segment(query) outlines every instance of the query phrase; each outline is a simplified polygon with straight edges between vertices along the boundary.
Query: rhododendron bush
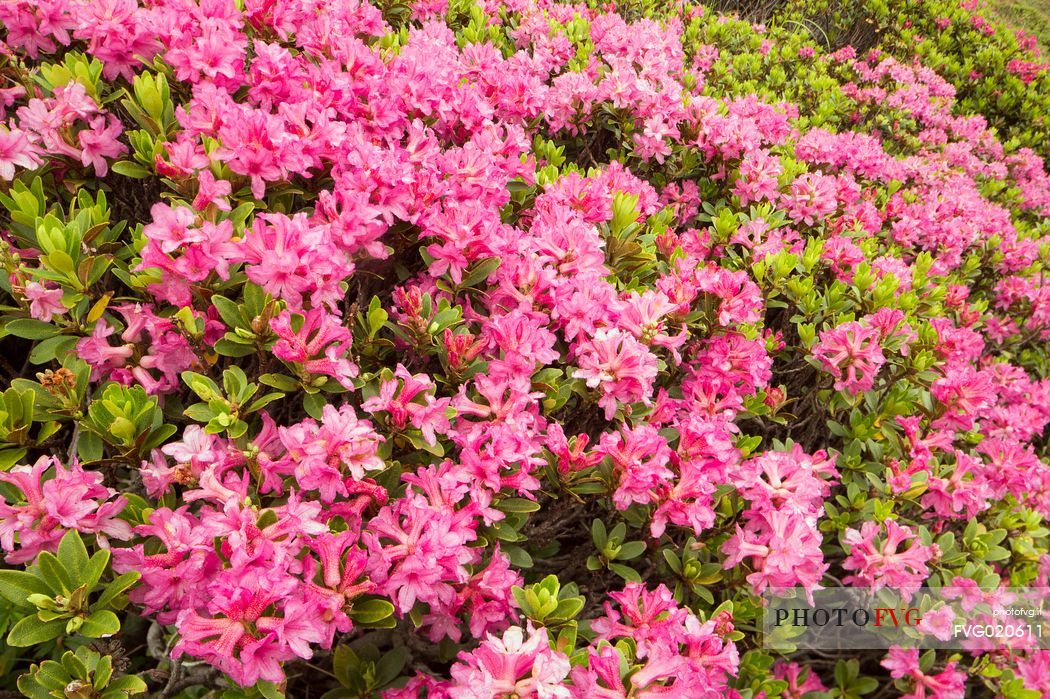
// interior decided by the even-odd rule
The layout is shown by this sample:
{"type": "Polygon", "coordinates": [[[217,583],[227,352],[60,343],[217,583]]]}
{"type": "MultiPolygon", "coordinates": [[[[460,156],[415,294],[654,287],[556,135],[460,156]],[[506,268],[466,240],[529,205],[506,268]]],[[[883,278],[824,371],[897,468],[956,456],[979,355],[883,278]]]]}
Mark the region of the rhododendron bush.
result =
{"type": "Polygon", "coordinates": [[[1050,587],[1048,427],[1050,420],[1050,179],[1044,157],[1048,68],[1029,42],[989,23],[975,6],[931,1],[908,20],[874,3],[857,4],[881,18],[877,37],[858,52],[787,7],[766,26],[690,3],[523,0],[146,0],[3,0],[0,4],[0,335],[0,549],[0,688],[35,697],[595,697],[879,697],[1050,696],[1050,650],[771,652],[760,640],[761,595],[771,589],[848,586],[901,592],[952,585],[993,600],[1009,587],[1050,587]],[[940,38],[987,33],[1006,97],[962,72],[967,51],[940,38]]]}

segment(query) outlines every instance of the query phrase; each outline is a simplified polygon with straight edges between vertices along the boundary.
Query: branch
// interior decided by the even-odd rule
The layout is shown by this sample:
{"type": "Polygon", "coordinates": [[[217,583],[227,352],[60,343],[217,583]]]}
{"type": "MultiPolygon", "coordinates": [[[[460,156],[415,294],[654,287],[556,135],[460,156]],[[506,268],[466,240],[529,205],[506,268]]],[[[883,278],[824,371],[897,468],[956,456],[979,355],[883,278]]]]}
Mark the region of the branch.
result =
{"type": "MultiPolygon", "coordinates": [[[[211,667],[196,669],[183,679],[176,681],[169,680],[168,684],[162,692],[157,695],[158,699],[169,699],[184,690],[197,685],[210,686],[214,686],[218,679],[222,678],[222,673],[216,669],[211,667]]],[[[172,678],[176,677],[173,672],[172,678]]]]}
{"type": "Polygon", "coordinates": [[[67,461],[71,462],[76,456],[80,433],[80,429],[79,422],[75,421],[69,447],[67,453],[67,461]]]}
{"type": "Polygon", "coordinates": [[[165,646],[164,635],[163,628],[157,622],[153,622],[147,632],[147,649],[150,656],[159,661],[169,659],[165,646]]]}

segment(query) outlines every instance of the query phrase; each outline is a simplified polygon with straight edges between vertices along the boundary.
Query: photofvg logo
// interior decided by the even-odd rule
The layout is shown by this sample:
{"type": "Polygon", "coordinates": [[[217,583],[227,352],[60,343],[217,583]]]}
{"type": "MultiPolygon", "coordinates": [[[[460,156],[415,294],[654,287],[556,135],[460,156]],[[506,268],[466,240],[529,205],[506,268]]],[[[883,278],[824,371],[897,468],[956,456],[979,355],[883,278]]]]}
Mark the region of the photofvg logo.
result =
{"type": "Polygon", "coordinates": [[[761,625],[763,648],[784,652],[805,649],[841,650],[882,649],[895,645],[907,648],[961,649],[973,651],[1050,648],[1050,588],[999,588],[985,590],[974,584],[969,586],[926,588],[901,592],[885,588],[875,592],[857,588],[829,588],[808,593],[803,588],[769,589],[763,594],[761,625]]]}

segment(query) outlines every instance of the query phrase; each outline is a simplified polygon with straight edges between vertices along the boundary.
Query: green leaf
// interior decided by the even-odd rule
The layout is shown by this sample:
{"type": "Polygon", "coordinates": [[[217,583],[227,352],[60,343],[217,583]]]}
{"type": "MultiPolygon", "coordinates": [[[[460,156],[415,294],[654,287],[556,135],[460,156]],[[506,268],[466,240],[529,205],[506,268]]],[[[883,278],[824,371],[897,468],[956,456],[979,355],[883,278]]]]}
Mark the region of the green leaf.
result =
{"type": "Polygon", "coordinates": [[[502,261],[498,258],[495,257],[482,260],[476,263],[473,268],[463,279],[460,285],[461,288],[467,288],[472,287],[488,278],[500,265],[502,261]]]}
{"type": "Polygon", "coordinates": [[[316,393],[304,396],[303,402],[304,408],[308,415],[316,420],[321,420],[323,416],[323,408],[327,402],[325,397],[321,393],[316,393]]]}
{"type": "Polygon", "coordinates": [[[6,471],[16,464],[22,461],[27,453],[27,449],[21,448],[16,449],[4,449],[0,450],[0,471],[6,471]]]}
{"type": "Polygon", "coordinates": [[[226,338],[221,338],[215,343],[214,348],[221,355],[235,358],[247,356],[255,353],[256,349],[253,345],[234,342],[226,338]]]}
{"type": "Polygon", "coordinates": [[[134,571],[131,571],[118,576],[104,588],[103,592],[95,604],[96,607],[101,608],[108,605],[119,595],[131,588],[139,580],[140,574],[134,571]]]}
{"type": "Polygon", "coordinates": [[[600,495],[609,491],[609,487],[600,481],[592,481],[587,483],[582,483],[579,485],[572,486],[571,491],[578,495],[600,495]]]}
{"type": "Polygon", "coordinates": [[[638,572],[632,568],[618,563],[610,563],[608,568],[627,581],[636,582],[641,582],[641,578],[638,572]]]}
{"type": "Polygon", "coordinates": [[[500,510],[507,513],[531,513],[539,510],[541,506],[537,502],[523,498],[507,498],[500,501],[496,506],[500,510]]]}
{"type": "Polygon", "coordinates": [[[183,411],[183,415],[197,422],[206,423],[215,417],[216,413],[212,410],[208,404],[201,402],[190,406],[183,411]]]}
{"type": "Polygon", "coordinates": [[[118,174],[135,179],[144,179],[149,177],[153,174],[144,167],[134,162],[125,160],[116,162],[111,165],[111,169],[118,174]]]}
{"type": "Polygon", "coordinates": [[[150,431],[149,436],[140,449],[140,453],[156,448],[163,444],[167,439],[178,431],[177,426],[170,424],[162,424],[150,431]]]}
{"type": "Polygon", "coordinates": [[[592,535],[592,539],[595,545],[600,550],[604,548],[608,538],[607,530],[603,521],[599,519],[595,519],[592,523],[591,531],[592,535]]]}
{"type": "Polygon", "coordinates": [[[1010,551],[1000,546],[993,546],[988,549],[987,553],[984,554],[983,559],[988,562],[995,562],[1004,560],[1010,558],[1010,551]]]}
{"type": "Polygon", "coordinates": [[[79,435],[77,445],[77,452],[79,457],[82,462],[88,462],[100,460],[104,452],[104,446],[101,438],[94,433],[82,428],[79,435]]]}
{"type": "Polygon", "coordinates": [[[55,592],[61,592],[70,593],[75,587],[69,574],[54,555],[46,551],[39,553],[37,562],[42,576],[44,580],[51,588],[55,592]]]}
{"type": "Polygon", "coordinates": [[[519,546],[511,545],[506,545],[502,549],[512,564],[517,567],[522,568],[531,568],[534,564],[532,557],[528,552],[519,546]]]}
{"type": "Polygon", "coordinates": [[[834,672],[834,676],[837,684],[840,688],[847,688],[857,676],[859,671],[859,662],[853,661],[839,660],[836,664],[834,672]]]}
{"type": "Polygon", "coordinates": [[[27,572],[18,570],[0,570],[0,596],[19,606],[34,606],[25,599],[31,594],[41,594],[50,596],[52,592],[40,578],[27,572]]]}
{"type": "Polygon", "coordinates": [[[64,535],[59,545],[58,552],[58,559],[64,568],[75,576],[88,565],[88,552],[78,531],[72,530],[64,535]]]}
{"type": "Polygon", "coordinates": [[[30,363],[35,365],[44,364],[72,351],[77,342],[77,338],[68,336],[53,336],[43,340],[35,345],[31,351],[29,357],[30,363]]]}
{"type": "Polygon", "coordinates": [[[676,575],[680,575],[682,572],[682,565],[680,560],[674,552],[664,547],[661,552],[667,564],[676,575]]]}
{"type": "Polygon", "coordinates": [[[85,619],[79,630],[79,634],[93,638],[99,638],[115,635],[120,629],[120,621],[113,611],[103,609],[94,612],[85,619]]]}
{"type": "Polygon", "coordinates": [[[252,413],[257,411],[274,401],[285,397],[285,394],[281,392],[273,392],[264,395],[250,404],[247,409],[247,413],[252,413]]]}
{"type": "Polygon", "coordinates": [[[106,688],[106,692],[102,695],[104,699],[110,692],[115,691],[123,694],[129,695],[145,693],[148,688],[146,682],[139,677],[134,675],[126,675],[110,681],[106,688]]]}
{"type": "Polygon", "coordinates": [[[626,542],[621,546],[619,551],[616,556],[616,560],[631,560],[638,557],[644,553],[646,549],[646,544],[640,541],[626,542]]]}
{"type": "MultiPolygon", "coordinates": [[[[52,695],[48,689],[37,682],[31,673],[27,673],[18,677],[16,686],[21,693],[30,699],[52,699],[52,695]]],[[[60,685],[59,689],[64,688],[60,685]]]]}
{"type": "Polygon", "coordinates": [[[406,664],[409,657],[409,651],[403,646],[398,646],[387,652],[375,665],[375,681],[373,689],[381,689],[395,680],[402,672],[406,664]]]}
{"type": "Polygon", "coordinates": [[[571,619],[581,612],[585,603],[584,597],[573,597],[559,601],[558,605],[552,616],[559,619],[571,619]]]}
{"type": "Polygon", "coordinates": [[[100,658],[96,666],[94,673],[94,680],[93,685],[95,689],[101,689],[106,687],[112,675],[112,658],[107,655],[100,658]]]}
{"type": "Polygon", "coordinates": [[[243,327],[247,325],[244,318],[236,304],[223,296],[215,295],[210,299],[218,311],[223,322],[230,328],[243,327]]]}
{"type": "Polygon", "coordinates": [[[373,308],[370,308],[367,314],[367,320],[369,332],[369,337],[373,337],[380,331],[387,321],[389,317],[388,313],[381,307],[377,306],[373,308]]]}
{"type": "Polygon", "coordinates": [[[850,689],[858,694],[868,694],[875,691],[879,686],[878,681],[872,677],[862,677],[855,680],[850,687],[850,689]]]}
{"type": "Polygon", "coordinates": [[[59,330],[56,326],[39,320],[26,318],[14,320],[3,325],[3,329],[7,334],[26,339],[35,340],[39,340],[52,337],[59,334],[59,330]]]}
{"type": "Polygon", "coordinates": [[[338,645],[333,652],[333,671],[336,677],[343,686],[350,686],[352,675],[359,663],[358,657],[350,647],[345,645],[338,645]]]}
{"type": "Polygon", "coordinates": [[[246,390],[248,382],[247,377],[242,369],[235,365],[230,367],[223,372],[223,384],[227,396],[234,400],[240,401],[244,399],[244,394],[246,390]]]}
{"type": "Polygon", "coordinates": [[[8,645],[15,647],[28,647],[43,643],[58,637],[64,633],[66,619],[58,619],[46,622],[41,621],[35,614],[22,619],[14,625],[8,635],[7,640],[8,645]]]}
{"type": "Polygon", "coordinates": [[[273,682],[265,681],[260,681],[254,686],[265,699],[282,699],[286,696],[273,682]]]}
{"type": "MultiPolygon", "coordinates": [[[[61,659],[61,664],[69,675],[74,677],[81,676],[86,676],[89,672],[88,667],[84,660],[72,652],[66,652],[61,659]]],[[[88,655],[88,650],[86,647],[83,654],[88,655]]]]}
{"type": "Polygon", "coordinates": [[[388,601],[384,599],[377,599],[373,598],[354,602],[349,615],[355,622],[359,622],[363,624],[373,624],[393,615],[394,611],[394,606],[388,601]]]}
{"type": "Polygon", "coordinates": [[[106,569],[109,564],[109,551],[103,550],[95,553],[79,573],[78,580],[82,586],[86,584],[88,591],[94,590],[106,569]]]}
{"type": "Polygon", "coordinates": [[[264,374],[259,378],[259,382],[286,393],[298,391],[301,387],[299,382],[291,377],[281,374],[274,374],[264,374]]]}
{"type": "Polygon", "coordinates": [[[209,401],[222,398],[222,394],[217,384],[209,378],[201,374],[190,371],[183,371],[181,376],[186,385],[204,401],[209,401]]]}
{"type": "MultiPolygon", "coordinates": [[[[254,202],[247,202],[238,206],[228,215],[228,219],[232,221],[236,227],[242,226],[255,208],[254,202]]],[[[245,300],[249,302],[249,293],[252,287],[259,289],[253,285],[247,284],[245,290],[245,300]]]]}
{"type": "MultiPolygon", "coordinates": [[[[34,675],[34,679],[41,685],[53,691],[58,690],[64,690],[68,683],[69,677],[67,677],[61,664],[51,660],[47,660],[39,665],[34,675]]],[[[57,696],[65,695],[64,691],[57,696]]],[[[57,695],[51,694],[52,698],[57,695]]]]}

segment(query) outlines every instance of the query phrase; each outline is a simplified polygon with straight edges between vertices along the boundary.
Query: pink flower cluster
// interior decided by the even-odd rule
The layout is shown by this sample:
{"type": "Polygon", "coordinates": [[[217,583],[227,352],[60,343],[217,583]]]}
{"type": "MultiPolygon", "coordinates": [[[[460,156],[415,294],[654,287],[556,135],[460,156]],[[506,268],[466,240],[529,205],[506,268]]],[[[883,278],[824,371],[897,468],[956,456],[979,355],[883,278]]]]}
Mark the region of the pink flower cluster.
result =
{"type": "MultiPolygon", "coordinates": [[[[446,678],[417,662],[407,685],[386,696],[521,697],[739,696],[732,679],[743,672],[729,613],[703,618],[685,576],[664,566],[691,536],[721,593],[747,595],[798,585],[811,594],[838,573],[845,584],[912,595],[936,570],[942,550],[925,535],[961,529],[970,518],[1050,517],[1050,471],[1045,460],[1050,391],[1040,345],[1050,338],[1050,282],[1044,274],[1050,178],[1039,153],[1001,142],[986,119],[961,113],[953,86],[929,68],[881,54],[791,46],[791,65],[835,88],[824,108],[791,81],[798,104],[742,92],[734,55],[772,69],[789,62],[775,31],[668,5],[668,17],[631,20],[604,6],[537,0],[485,1],[450,26],[443,0],[416,2],[402,21],[361,0],[13,0],[0,4],[1,56],[24,56],[28,65],[78,51],[101,62],[101,80],[79,77],[57,86],[0,88],[0,178],[9,192],[46,173],[56,217],[78,184],[143,170],[154,195],[119,240],[96,243],[84,229],[72,253],[108,264],[105,280],[86,283],[13,223],[0,242],[19,340],[51,329],[90,370],[89,403],[106,382],[142,387],[177,434],[152,450],[123,452],[112,477],[47,457],[0,474],[18,496],[0,501],[0,542],[10,564],[27,564],[71,530],[114,540],[114,569],[142,574],[130,596],[136,611],[174,628],[173,655],[203,659],[242,685],[286,680],[284,667],[356,634],[355,606],[386,602],[400,626],[436,645],[460,644],[446,678]],[[645,540],[646,571],[665,581],[587,590],[603,608],[578,647],[565,647],[555,629],[524,620],[513,593],[551,541],[527,541],[531,527],[565,503],[607,521],[628,522],[633,540],[645,540]],[[280,394],[268,409],[229,405],[249,427],[235,437],[196,422],[182,372],[219,373],[233,365],[280,394]],[[173,87],[167,123],[125,134],[114,87],[153,70],[161,64],[173,87]],[[876,521],[858,521],[859,499],[876,494],[893,506],[876,521]],[[116,483],[149,497],[145,520],[127,512],[116,483]],[[736,48],[725,37],[737,30],[749,39],[736,48]]],[[[910,650],[894,649],[882,666],[916,696],[963,696],[961,665],[926,673],[910,650]]],[[[779,662],[771,671],[795,698],[825,686],[801,665],[779,662]]],[[[1016,663],[1025,683],[1047,682],[1046,660],[1035,654],[1016,663]]],[[[1015,60],[1006,68],[1026,81],[1037,67],[1015,60]]]]}
{"type": "Polygon", "coordinates": [[[807,454],[796,443],[790,452],[769,452],[743,463],[732,476],[738,490],[750,505],[744,512],[745,526],[736,525],[735,533],[722,545],[726,558],[723,564],[728,570],[748,560],[753,571],[746,578],[758,593],[770,588],[804,587],[809,594],[821,587],[820,583],[827,568],[821,550],[822,536],[817,528],[817,521],[823,514],[823,505],[836,475],[833,458],[822,451],[812,455],[807,454]]]}
{"type": "Polygon", "coordinates": [[[919,649],[904,649],[895,647],[890,649],[886,658],[881,663],[890,673],[892,678],[906,680],[911,687],[911,691],[902,695],[908,699],[924,699],[928,697],[940,699],[961,699],[966,696],[966,672],[957,668],[957,663],[953,661],[948,663],[943,670],[937,673],[924,673],[919,666],[919,649]]]}
{"type": "MultiPolygon", "coordinates": [[[[156,315],[151,307],[138,304],[124,304],[113,308],[123,317],[126,324],[116,339],[123,344],[113,345],[111,340],[118,330],[101,318],[95,325],[92,335],[81,339],[77,345],[78,355],[92,367],[93,380],[110,380],[126,385],[140,384],[148,393],[170,392],[181,385],[180,373],[194,366],[199,360],[187,339],[178,329],[172,319],[156,315]]],[[[213,326],[210,335],[218,330],[213,326]]]]}
{"type": "Polygon", "coordinates": [[[880,346],[880,334],[877,329],[864,326],[857,322],[852,321],[822,332],[818,343],[813,349],[813,354],[821,363],[825,369],[835,377],[835,389],[849,392],[854,395],[861,392],[871,390],[880,368],[885,364],[886,360],[880,346]]]}
{"type": "Polygon", "coordinates": [[[924,545],[910,527],[900,525],[889,519],[881,524],[872,521],[864,522],[859,530],[849,528],[844,535],[844,541],[850,548],[849,555],[843,565],[843,569],[854,572],[843,581],[876,591],[886,587],[899,591],[908,600],[921,586],[930,572],[928,564],[939,555],[936,545],[924,545]]]}
{"type": "Polygon", "coordinates": [[[110,160],[127,152],[127,146],[117,139],[124,132],[120,122],[114,115],[105,113],[81,83],[74,82],[55,90],[53,97],[31,98],[0,131],[0,179],[9,181],[15,177],[15,168],[34,168],[46,158],[58,158],[93,168],[95,176],[104,177],[108,171],[110,160]]]}
{"type": "Polygon", "coordinates": [[[630,583],[620,592],[611,593],[604,616],[594,621],[597,638],[587,650],[588,664],[570,669],[569,657],[551,648],[546,629],[511,627],[499,638],[490,635],[475,651],[460,654],[459,662],[451,667],[452,681],[442,685],[416,678],[402,692],[387,692],[388,697],[414,697],[424,686],[428,695],[478,699],[499,696],[560,697],[582,699],[674,694],[684,691],[703,697],[735,695],[726,682],[736,671],[740,661],[734,644],[723,637],[733,629],[731,617],[719,618],[704,622],[675,603],[669,590],[662,585],[650,591],[642,585],[630,583]],[[623,658],[624,651],[613,644],[619,639],[634,639],[633,659],[623,658]],[[627,680],[623,679],[623,662],[633,662],[639,667],[627,680]]]}
{"type": "Polygon", "coordinates": [[[64,534],[71,530],[95,534],[100,545],[106,546],[108,536],[121,541],[132,538],[132,528],[118,517],[128,502],[113,489],[104,487],[101,473],[85,470],[75,461],[68,468],[55,458],[41,457],[31,466],[18,466],[0,475],[0,481],[17,488],[20,498],[12,502],[0,501],[0,545],[7,553],[5,560],[13,565],[32,561],[40,551],[54,551],[64,534]]]}

